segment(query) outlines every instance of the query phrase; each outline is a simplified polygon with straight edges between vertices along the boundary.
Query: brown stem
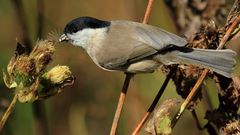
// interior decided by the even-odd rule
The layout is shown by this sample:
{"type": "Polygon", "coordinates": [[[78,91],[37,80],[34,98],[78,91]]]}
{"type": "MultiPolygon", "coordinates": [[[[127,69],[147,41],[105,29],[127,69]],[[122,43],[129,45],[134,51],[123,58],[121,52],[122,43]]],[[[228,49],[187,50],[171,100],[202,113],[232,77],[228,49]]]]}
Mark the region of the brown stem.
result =
{"type": "MultiPolygon", "coordinates": [[[[125,81],[124,80],[123,88],[121,92],[117,107],[114,118],[111,129],[110,134],[111,135],[115,135],[116,133],[116,131],[120,117],[122,109],[126,96],[128,87],[130,80],[133,75],[131,74],[126,74],[125,81]]],[[[145,25],[148,22],[150,15],[153,5],[154,0],[149,0],[147,8],[145,14],[143,22],[145,25]]]]}
{"type": "Polygon", "coordinates": [[[205,69],[196,83],[189,94],[185,100],[182,104],[178,112],[173,119],[171,125],[172,129],[174,127],[178,120],[185,110],[188,105],[192,100],[192,99],[197,92],[197,91],[199,87],[203,81],[209,70],[207,69],[205,69]]]}
{"type": "Polygon", "coordinates": [[[13,99],[9,106],[2,117],[0,123],[0,134],[2,131],[3,127],[5,124],[10,114],[11,114],[14,109],[15,105],[17,101],[17,95],[15,94],[13,99]]]}
{"type": "Polygon", "coordinates": [[[117,107],[114,118],[111,129],[110,134],[111,135],[115,135],[116,133],[116,131],[120,117],[122,110],[123,106],[126,96],[130,81],[133,75],[134,74],[130,74],[126,73],[126,75],[122,90],[120,95],[117,107]]]}
{"type": "Polygon", "coordinates": [[[152,11],[154,0],[149,0],[147,8],[145,12],[145,14],[144,19],[142,23],[145,24],[147,24],[148,21],[150,16],[151,11],[152,11]]]}
{"type": "Polygon", "coordinates": [[[240,22],[240,16],[238,16],[233,22],[228,29],[225,34],[219,45],[217,49],[222,49],[225,44],[228,40],[231,35],[231,34],[234,29],[240,22]]]}
{"type": "Polygon", "coordinates": [[[178,66],[174,66],[172,70],[170,71],[165,80],[156,96],[148,110],[144,115],[143,117],[137,126],[134,130],[132,134],[133,135],[137,135],[140,130],[145,123],[149,117],[151,113],[152,113],[161,97],[166,88],[167,85],[170,80],[171,77],[175,71],[177,67],[178,66]]]}
{"type": "MultiPolygon", "coordinates": [[[[186,108],[192,100],[194,96],[197,92],[198,88],[201,84],[206,76],[209,70],[207,69],[205,69],[196,83],[189,94],[185,100],[182,104],[180,108],[175,116],[172,121],[171,126],[173,129],[174,127],[181,116],[185,110],[186,108]]],[[[222,49],[225,44],[228,40],[231,35],[231,34],[235,27],[239,24],[240,18],[240,16],[238,16],[234,21],[226,32],[217,49],[222,49]]]]}

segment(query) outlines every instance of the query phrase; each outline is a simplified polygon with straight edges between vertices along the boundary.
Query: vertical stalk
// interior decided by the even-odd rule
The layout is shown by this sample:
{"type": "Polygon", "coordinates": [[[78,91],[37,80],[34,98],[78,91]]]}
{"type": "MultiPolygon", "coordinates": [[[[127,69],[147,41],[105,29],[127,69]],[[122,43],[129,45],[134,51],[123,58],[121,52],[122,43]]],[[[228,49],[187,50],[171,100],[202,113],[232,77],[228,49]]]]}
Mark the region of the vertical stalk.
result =
{"type": "Polygon", "coordinates": [[[0,135],[1,133],[3,128],[8,118],[14,109],[15,105],[17,101],[17,95],[14,95],[14,99],[13,97],[12,101],[7,109],[3,115],[1,120],[0,123],[0,135]]]}
{"type": "Polygon", "coordinates": [[[130,81],[133,75],[133,74],[126,73],[125,79],[121,93],[119,99],[117,107],[114,118],[112,125],[111,132],[110,130],[110,135],[115,135],[116,133],[117,128],[119,121],[122,110],[126,96],[130,81]]]}

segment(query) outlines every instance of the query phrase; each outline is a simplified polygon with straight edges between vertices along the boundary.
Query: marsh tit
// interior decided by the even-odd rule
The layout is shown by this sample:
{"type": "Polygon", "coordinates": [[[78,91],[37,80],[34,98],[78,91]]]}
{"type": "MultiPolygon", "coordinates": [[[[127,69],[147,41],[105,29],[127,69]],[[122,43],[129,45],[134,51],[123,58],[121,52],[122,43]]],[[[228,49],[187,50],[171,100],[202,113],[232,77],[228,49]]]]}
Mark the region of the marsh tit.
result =
{"type": "Polygon", "coordinates": [[[145,24],[123,20],[105,21],[89,17],[80,17],[71,21],[65,26],[64,33],[59,39],[59,42],[67,41],[76,46],[83,48],[94,62],[98,66],[106,70],[115,71],[122,71],[128,73],[152,73],[162,65],[179,64],[195,65],[201,67],[210,69],[226,77],[231,77],[234,64],[236,63],[234,57],[237,54],[233,51],[228,49],[220,50],[189,48],[185,47],[187,41],[183,38],[157,27],[145,24]]]}

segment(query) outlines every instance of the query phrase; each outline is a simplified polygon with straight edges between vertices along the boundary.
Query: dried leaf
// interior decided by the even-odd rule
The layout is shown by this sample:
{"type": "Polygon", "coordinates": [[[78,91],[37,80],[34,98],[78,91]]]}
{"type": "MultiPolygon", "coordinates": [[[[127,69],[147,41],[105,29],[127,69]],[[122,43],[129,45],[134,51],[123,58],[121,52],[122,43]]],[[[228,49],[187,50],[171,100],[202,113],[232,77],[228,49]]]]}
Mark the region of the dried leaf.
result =
{"type": "Polygon", "coordinates": [[[9,76],[7,76],[7,74],[3,71],[2,70],[3,74],[3,78],[5,85],[9,88],[10,88],[12,83],[9,76]]]}
{"type": "Polygon", "coordinates": [[[18,56],[22,55],[23,54],[27,54],[27,50],[25,46],[24,46],[18,42],[17,41],[17,46],[15,51],[15,55],[18,56]]]}
{"type": "Polygon", "coordinates": [[[171,117],[169,115],[165,114],[166,115],[161,118],[162,119],[157,119],[157,121],[155,123],[155,130],[157,134],[170,135],[172,131],[171,124],[171,117]]]}
{"type": "Polygon", "coordinates": [[[165,101],[156,109],[155,109],[149,121],[148,122],[146,127],[145,130],[146,131],[153,135],[157,135],[162,134],[166,135],[171,134],[172,129],[171,128],[171,122],[170,111],[173,107],[177,106],[180,102],[179,100],[175,99],[169,99],[165,101]]]}
{"type": "Polygon", "coordinates": [[[12,57],[8,64],[7,69],[8,74],[11,75],[13,74],[13,70],[15,66],[16,62],[17,57],[16,59],[16,57],[12,57]]]}

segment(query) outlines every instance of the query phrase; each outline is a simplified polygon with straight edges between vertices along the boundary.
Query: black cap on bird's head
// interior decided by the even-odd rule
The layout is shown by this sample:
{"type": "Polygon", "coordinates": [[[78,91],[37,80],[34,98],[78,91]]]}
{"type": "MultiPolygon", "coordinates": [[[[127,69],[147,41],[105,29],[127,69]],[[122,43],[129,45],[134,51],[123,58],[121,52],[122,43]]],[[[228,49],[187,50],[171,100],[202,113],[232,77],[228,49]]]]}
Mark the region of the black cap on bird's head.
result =
{"type": "Polygon", "coordinates": [[[71,21],[65,26],[64,30],[64,34],[59,38],[59,42],[66,41],[70,40],[69,39],[67,36],[67,34],[71,34],[75,33],[84,29],[90,28],[94,29],[107,27],[110,26],[110,22],[109,21],[105,21],[90,17],[81,17],[77,18],[71,21]]]}
{"type": "Polygon", "coordinates": [[[64,32],[65,34],[69,33],[70,34],[75,33],[81,30],[88,28],[101,28],[106,27],[110,25],[110,22],[106,21],[104,21],[90,17],[81,17],[77,18],[69,22],[65,27],[64,32]]]}

